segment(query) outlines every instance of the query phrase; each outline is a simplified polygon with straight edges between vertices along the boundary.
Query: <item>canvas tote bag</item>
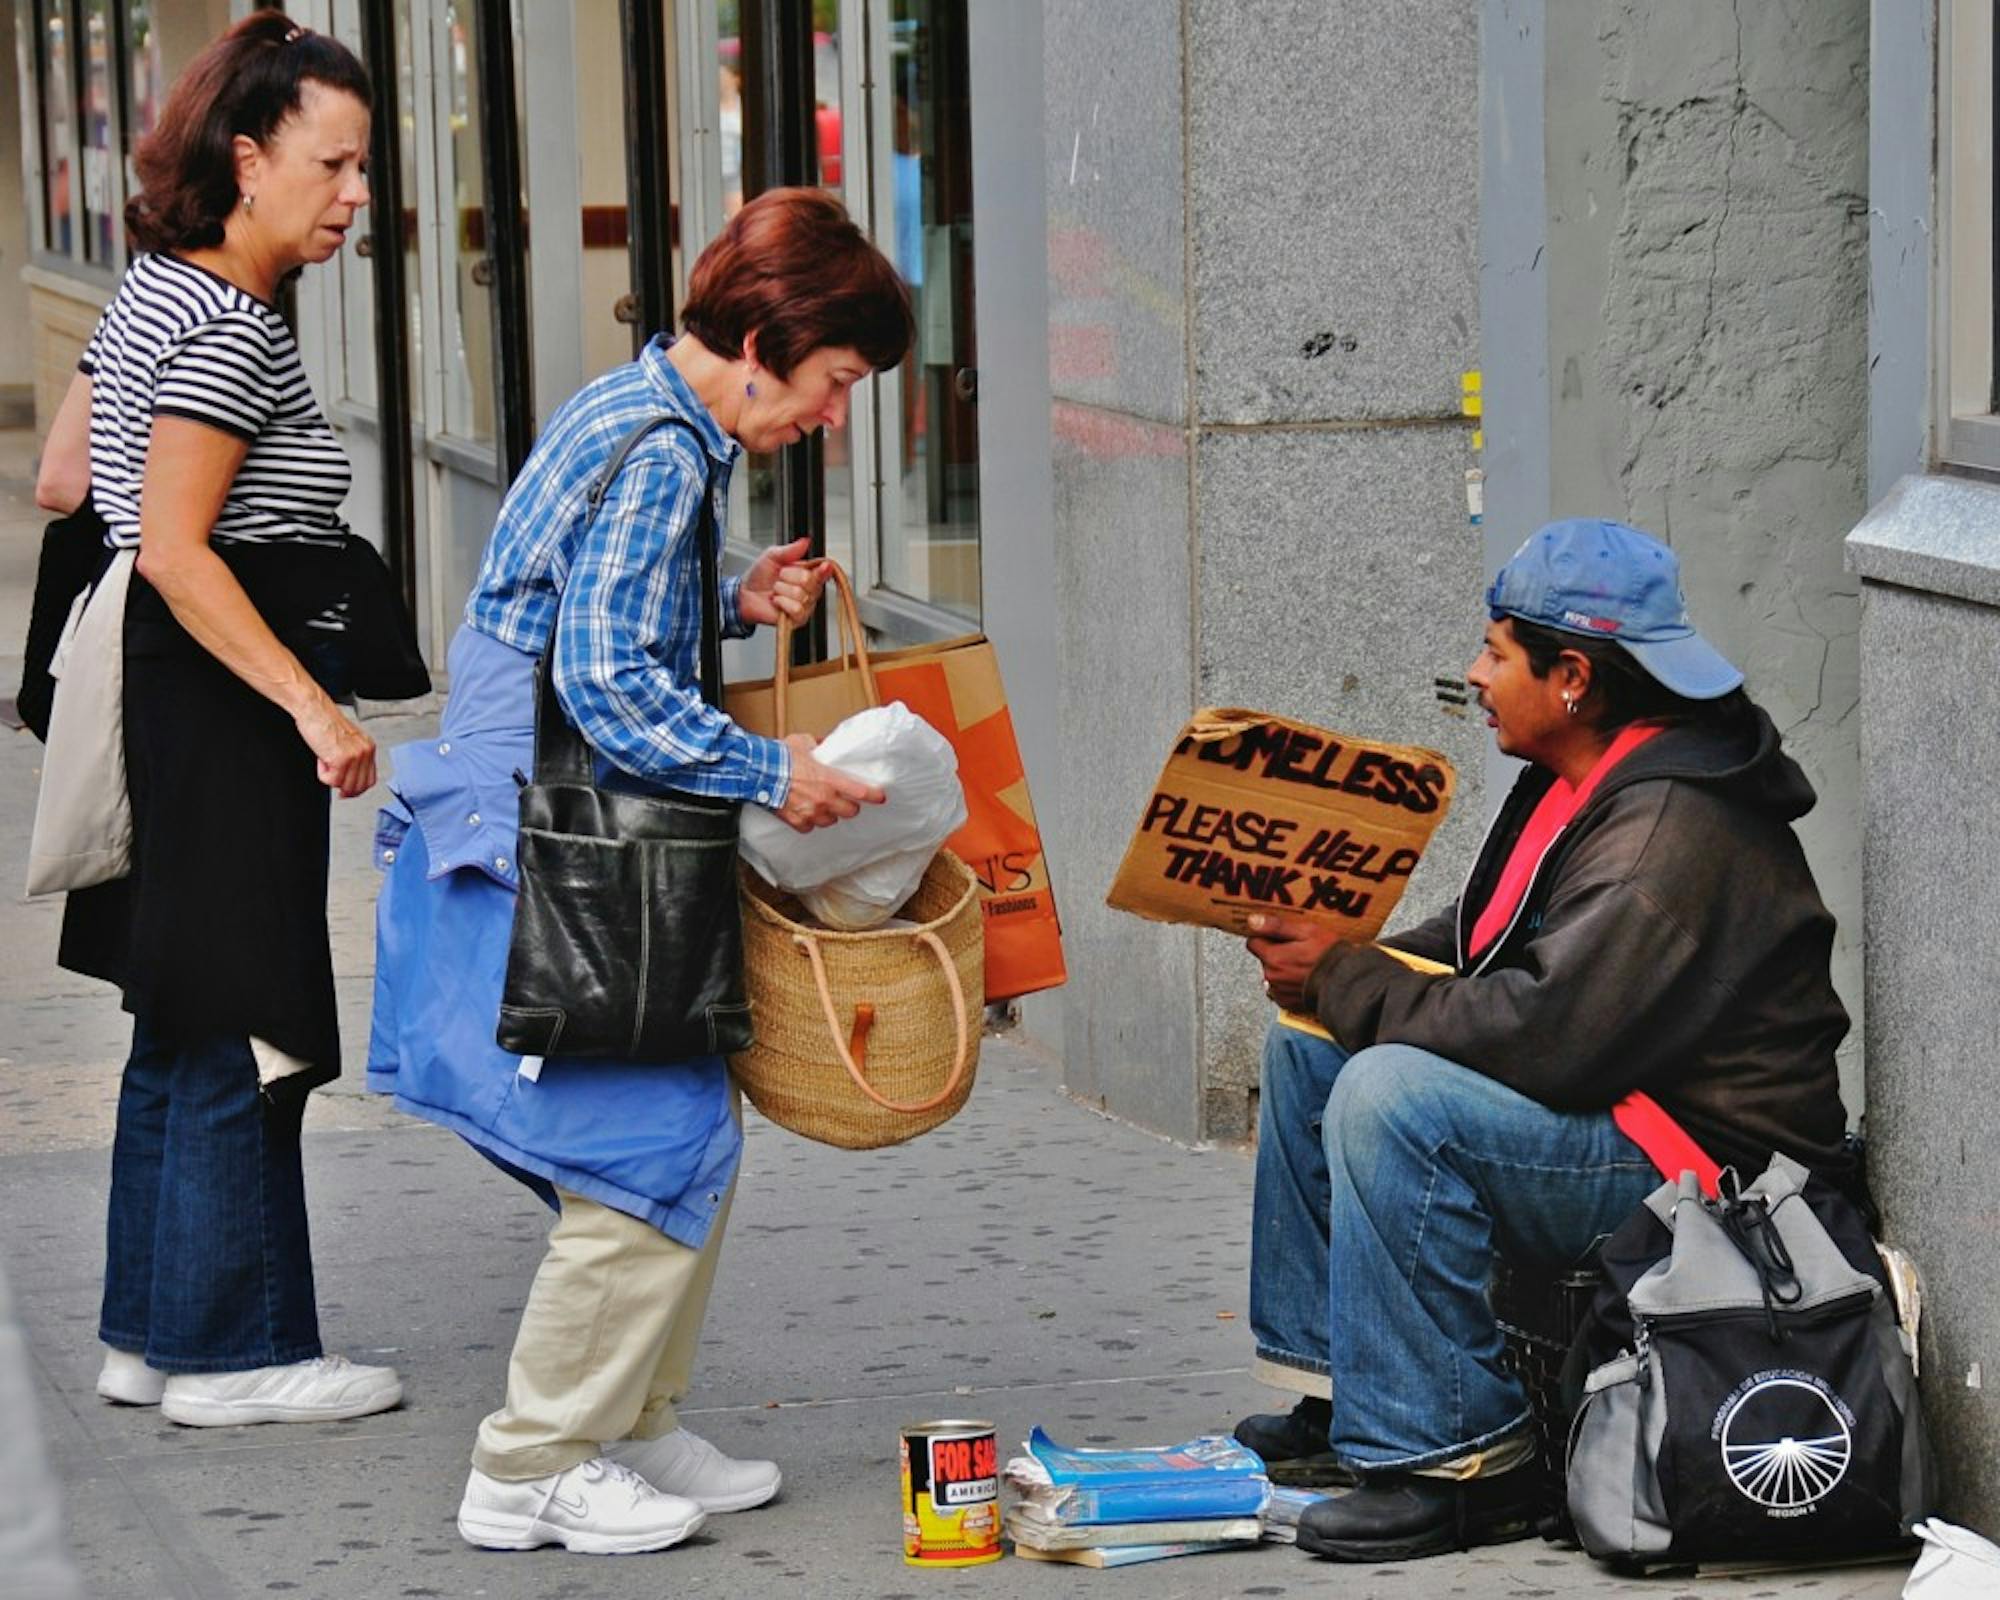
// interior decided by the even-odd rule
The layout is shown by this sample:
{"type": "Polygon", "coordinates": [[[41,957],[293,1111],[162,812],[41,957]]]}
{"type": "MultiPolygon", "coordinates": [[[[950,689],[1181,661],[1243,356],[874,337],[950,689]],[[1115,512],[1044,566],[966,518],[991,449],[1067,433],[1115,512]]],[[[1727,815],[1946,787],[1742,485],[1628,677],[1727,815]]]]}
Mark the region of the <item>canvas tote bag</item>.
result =
{"type": "Polygon", "coordinates": [[[137,550],[119,550],[95,588],[78,596],[49,668],[55,683],[29,855],[27,894],[36,896],[89,887],[123,877],[130,871],[133,830],[123,746],[124,614],[137,550]]]}

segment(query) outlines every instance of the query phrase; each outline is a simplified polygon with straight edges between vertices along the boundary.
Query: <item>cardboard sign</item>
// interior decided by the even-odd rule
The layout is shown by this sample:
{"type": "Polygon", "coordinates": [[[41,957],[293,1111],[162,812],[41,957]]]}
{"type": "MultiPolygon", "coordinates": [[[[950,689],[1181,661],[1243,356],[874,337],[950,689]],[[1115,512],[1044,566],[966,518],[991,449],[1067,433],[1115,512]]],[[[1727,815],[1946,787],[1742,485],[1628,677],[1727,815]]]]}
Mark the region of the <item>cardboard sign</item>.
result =
{"type": "Polygon", "coordinates": [[[1108,895],[1109,905],[1152,919],[1246,933],[1248,916],[1261,911],[1303,917],[1336,927],[1356,943],[1372,939],[1394,908],[1455,791],[1455,772],[1445,756],[1427,749],[1354,739],[1280,716],[1242,709],[1212,708],[1199,711],[1180,735],[1149,800],[1108,895]]]}

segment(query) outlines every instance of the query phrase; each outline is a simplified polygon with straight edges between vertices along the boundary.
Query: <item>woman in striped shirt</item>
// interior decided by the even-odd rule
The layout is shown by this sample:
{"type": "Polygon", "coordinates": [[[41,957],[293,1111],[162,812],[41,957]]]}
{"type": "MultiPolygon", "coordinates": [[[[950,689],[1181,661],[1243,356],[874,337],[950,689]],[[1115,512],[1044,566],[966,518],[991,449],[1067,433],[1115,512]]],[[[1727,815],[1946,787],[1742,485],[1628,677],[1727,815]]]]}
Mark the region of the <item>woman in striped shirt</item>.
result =
{"type": "Polygon", "coordinates": [[[45,502],[92,494],[114,549],[137,550],[125,616],[124,744],[134,819],[133,870],[125,880],[72,894],[64,918],[61,964],[119,985],[135,1021],[114,1142],[99,1393],[191,1425],[347,1419],[397,1404],[398,1375],[322,1353],[301,1174],[300,1127],[306,1090],[339,1071],[326,908],[329,791],[356,797],[375,782],[375,744],[338,705],[369,642],[355,627],[354,540],[339,517],[350,468],[306,383],[294,337],[271,302],[287,274],[333,257],[366,201],[371,87],[347,48],[267,10],[239,24],[192,63],[135,160],[142,187],[126,210],[137,255],[93,336],[50,434],[39,491],[45,502]]]}

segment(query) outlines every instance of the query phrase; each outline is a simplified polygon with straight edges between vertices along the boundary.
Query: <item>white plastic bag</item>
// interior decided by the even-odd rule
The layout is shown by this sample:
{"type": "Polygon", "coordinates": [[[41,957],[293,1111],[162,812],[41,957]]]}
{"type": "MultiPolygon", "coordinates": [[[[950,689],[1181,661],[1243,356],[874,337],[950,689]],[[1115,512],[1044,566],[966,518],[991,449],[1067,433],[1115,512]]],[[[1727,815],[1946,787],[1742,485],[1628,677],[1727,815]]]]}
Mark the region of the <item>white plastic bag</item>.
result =
{"type": "Polygon", "coordinates": [[[810,913],[828,926],[851,930],[869,929],[885,921],[911,897],[943,841],[964,824],[967,815],[954,750],[943,736],[899,702],[857,713],[837,726],[813,751],[815,760],[883,788],[888,798],[881,806],[863,806],[858,816],[801,835],[764,807],[744,807],[740,831],[742,856],[771,885],[798,894],[810,913]]]}
{"type": "Polygon", "coordinates": [[[1934,1518],[1915,1524],[1912,1530],[1924,1544],[1902,1591],[1904,1600],[2000,1600],[2000,1547],[1969,1530],[1934,1518]]]}

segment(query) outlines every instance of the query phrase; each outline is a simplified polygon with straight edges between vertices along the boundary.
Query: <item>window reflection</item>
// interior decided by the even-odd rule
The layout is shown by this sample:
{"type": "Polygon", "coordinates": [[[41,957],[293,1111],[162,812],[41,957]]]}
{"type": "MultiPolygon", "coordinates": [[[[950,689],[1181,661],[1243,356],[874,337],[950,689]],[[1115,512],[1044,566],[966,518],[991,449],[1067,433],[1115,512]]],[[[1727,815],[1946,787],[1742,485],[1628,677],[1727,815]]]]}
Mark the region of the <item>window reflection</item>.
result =
{"type": "Polygon", "coordinates": [[[718,140],[720,155],[722,208],[725,217],[734,215],[744,201],[742,76],[739,38],[729,37],[722,40],[719,49],[718,116],[718,140]]]}
{"type": "Polygon", "coordinates": [[[111,265],[114,247],[113,202],[113,125],[114,85],[111,30],[110,0],[84,0],[81,16],[85,49],[82,110],[82,162],[85,258],[98,264],[111,265]]]}
{"type": "Polygon", "coordinates": [[[41,33],[42,123],[41,127],[46,235],[50,249],[64,256],[73,252],[76,241],[72,204],[72,152],[74,137],[74,105],[71,72],[71,11],[68,0],[47,0],[41,33]]]}
{"type": "MultiPolygon", "coordinates": [[[[548,273],[568,280],[557,290],[538,282],[532,300],[544,309],[558,308],[563,326],[577,326],[581,343],[581,375],[586,381],[632,358],[634,326],[617,318],[620,301],[634,294],[630,240],[629,184],[623,43],[619,0],[573,0],[580,217],[541,217],[542,238],[547,238],[558,228],[571,229],[580,254],[581,282],[576,281],[576,258],[565,259],[558,248],[550,251],[548,273]]],[[[534,130],[524,120],[523,143],[525,149],[534,130]]]]}
{"type": "Polygon", "coordinates": [[[230,0],[125,0],[123,8],[126,70],[124,144],[127,195],[138,191],[131,157],[139,142],[155,128],[174,80],[196,54],[228,28],[231,19],[230,0]]]}
{"type": "Polygon", "coordinates": [[[452,358],[445,362],[446,430],[455,437],[483,445],[495,441],[489,217],[486,213],[475,20],[472,5],[451,0],[442,12],[442,49],[447,137],[441,143],[455,227],[450,244],[453,259],[449,279],[452,358]]]}
{"type": "Polygon", "coordinates": [[[421,241],[416,209],[419,195],[417,73],[413,49],[413,22],[409,0],[399,0],[394,9],[399,175],[404,210],[397,227],[383,230],[390,238],[400,238],[404,256],[404,286],[410,413],[420,429],[426,415],[425,390],[427,325],[423,309],[424,298],[421,241]]]}
{"type": "MultiPolygon", "coordinates": [[[[868,459],[857,459],[853,429],[830,430],[821,441],[827,550],[883,587],[976,621],[980,612],[979,487],[972,265],[973,242],[966,15],[969,0],[813,0],[810,10],[812,68],[811,139],[817,182],[840,194],[911,288],[916,344],[899,370],[856,397],[871,419],[861,433],[868,459]]],[[[717,30],[717,151],[723,214],[733,213],[758,188],[763,52],[759,11],[739,0],[712,0],[717,30]]],[[[733,539],[764,547],[793,532],[777,525],[775,457],[749,456],[738,473],[743,495],[731,530],[733,539]]],[[[802,27],[807,6],[790,14],[802,27]]]]}
{"type": "Polygon", "coordinates": [[[878,220],[877,234],[910,288],[916,327],[915,344],[895,377],[896,414],[883,416],[884,476],[893,486],[884,494],[879,571],[886,586],[976,621],[980,614],[979,488],[972,274],[973,224],[964,0],[892,0],[889,9],[890,149],[889,218],[878,220]]]}
{"type": "MultiPolygon", "coordinates": [[[[841,53],[844,43],[836,24],[836,9],[831,3],[814,5],[813,66],[815,106],[814,115],[820,186],[841,196],[844,170],[841,53]]],[[[851,572],[855,570],[855,473],[851,470],[852,452],[851,426],[823,430],[824,529],[826,553],[851,572]]],[[[865,207],[857,209],[865,220],[865,207]]]]}
{"type": "Polygon", "coordinates": [[[155,22],[153,0],[129,0],[127,15],[127,43],[129,63],[128,150],[154,128],[170,83],[165,70],[162,38],[155,22]]]}

